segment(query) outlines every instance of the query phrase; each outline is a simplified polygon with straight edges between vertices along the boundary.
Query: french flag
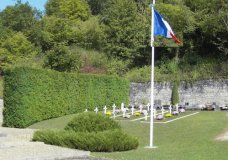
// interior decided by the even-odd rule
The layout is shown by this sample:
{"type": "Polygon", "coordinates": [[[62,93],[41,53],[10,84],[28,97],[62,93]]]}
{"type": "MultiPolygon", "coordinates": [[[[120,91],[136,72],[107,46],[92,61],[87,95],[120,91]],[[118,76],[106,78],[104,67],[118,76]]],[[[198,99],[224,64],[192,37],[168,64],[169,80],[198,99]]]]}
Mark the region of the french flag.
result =
{"type": "Polygon", "coordinates": [[[175,36],[174,32],[173,32],[171,27],[165,19],[155,10],[154,11],[154,36],[162,36],[167,38],[171,38],[177,43],[181,45],[184,44],[175,36]]]}

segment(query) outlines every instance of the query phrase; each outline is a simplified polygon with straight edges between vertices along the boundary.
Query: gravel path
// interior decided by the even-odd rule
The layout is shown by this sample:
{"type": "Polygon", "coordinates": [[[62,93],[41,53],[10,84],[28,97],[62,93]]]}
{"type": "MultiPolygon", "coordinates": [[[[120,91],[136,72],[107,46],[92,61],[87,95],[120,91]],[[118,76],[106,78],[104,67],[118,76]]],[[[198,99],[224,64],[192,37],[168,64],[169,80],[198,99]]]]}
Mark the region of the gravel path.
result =
{"type": "MultiPolygon", "coordinates": [[[[33,134],[35,130],[31,129],[22,129],[10,128],[0,127],[0,156],[0,160],[99,160],[90,156],[90,152],[86,151],[77,150],[64,148],[50,145],[47,145],[41,142],[31,142],[31,139],[33,134]]],[[[1,127],[2,121],[2,115],[3,103],[1,99],[0,100],[0,125],[1,127]]]]}

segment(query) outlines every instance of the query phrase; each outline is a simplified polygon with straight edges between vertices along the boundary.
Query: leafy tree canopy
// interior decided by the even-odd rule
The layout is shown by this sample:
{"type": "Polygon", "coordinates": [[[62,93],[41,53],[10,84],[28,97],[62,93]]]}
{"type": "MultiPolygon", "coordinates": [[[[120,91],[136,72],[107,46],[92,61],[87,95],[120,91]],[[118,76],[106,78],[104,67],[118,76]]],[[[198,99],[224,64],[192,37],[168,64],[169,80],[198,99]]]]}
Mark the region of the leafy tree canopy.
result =
{"type": "Polygon", "coordinates": [[[32,8],[28,3],[24,3],[24,4],[19,1],[13,6],[9,6],[1,12],[0,17],[1,17],[3,26],[5,26],[15,31],[18,31],[25,32],[31,28],[37,22],[40,17],[40,16],[39,12],[35,9],[32,8]]]}
{"type": "Polygon", "coordinates": [[[4,69],[4,68],[23,60],[27,59],[36,54],[37,52],[33,44],[29,41],[27,39],[21,32],[17,32],[19,33],[15,33],[10,36],[7,37],[0,45],[0,59],[1,63],[0,66],[0,70],[4,69]]]}
{"type": "Polygon", "coordinates": [[[66,0],[68,1],[62,0],[48,0],[45,7],[46,7],[46,14],[49,16],[53,16],[53,15],[58,17],[65,18],[71,20],[86,20],[89,18],[90,14],[90,9],[88,3],[84,0],[66,0]]]}

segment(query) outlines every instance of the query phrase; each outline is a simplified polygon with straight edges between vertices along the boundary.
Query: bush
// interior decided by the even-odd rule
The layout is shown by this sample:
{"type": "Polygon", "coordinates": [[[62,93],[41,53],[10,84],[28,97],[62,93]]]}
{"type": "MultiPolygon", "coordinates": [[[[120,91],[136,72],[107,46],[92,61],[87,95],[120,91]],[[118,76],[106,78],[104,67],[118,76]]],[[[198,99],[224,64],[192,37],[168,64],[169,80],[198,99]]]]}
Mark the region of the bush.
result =
{"type": "Polygon", "coordinates": [[[72,38],[72,42],[76,44],[78,46],[80,46],[84,48],[89,49],[102,50],[103,45],[104,47],[105,39],[105,35],[104,30],[99,23],[99,18],[94,16],[85,21],[79,21],[74,25],[73,30],[74,35],[72,38]]]}
{"type": "Polygon", "coordinates": [[[111,59],[110,59],[109,63],[106,64],[107,72],[107,74],[113,75],[117,75],[122,76],[128,71],[128,66],[129,68],[130,61],[126,61],[125,59],[125,61],[114,58],[113,58],[111,59]]]}
{"type": "Polygon", "coordinates": [[[47,130],[39,131],[35,132],[33,139],[33,141],[41,141],[47,144],[56,145],[71,148],[85,150],[95,152],[105,152],[120,151],[124,151],[133,149],[137,148],[138,144],[138,140],[135,138],[124,133],[120,130],[116,129],[118,130],[109,130],[101,132],[78,132],[62,130],[47,130]]]}
{"type": "Polygon", "coordinates": [[[105,76],[85,75],[62,73],[54,71],[48,71],[40,69],[34,69],[25,67],[21,67],[6,71],[4,79],[4,108],[3,115],[4,113],[3,125],[9,127],[17,127],[19,128],[26,127],[36,122],[65,115],[83,112],[86,108],[93,111],[95,106],[99,106],[101,110],[104,105],[110,106],[114,103],[119,105],[123,102],[128,104],[129,82],[123,79],[116,77],[105,76]]]}
{"type": "Polygon", "coordinates": [[[178,82],[174,82],[173,89],[172,90],[171,101],[172,105],[175,105],[179,103],[179,99],[178,86],[178,82]]]}
{"type": "Polygon", "coordinates": [[[145,66],[142,68],[135,68],[130,71],[126,73],[125,77],[131,81],[132,82],[150,82],[151,80],[151,66],[145,66]]]}
{"type": "Polygon", "coordinates": [[[87,112],[89,113],[84,112],[86,113],[81,113],[76,116],[73,120],[69,122],[65,129],[68,130],[72,130],[76,132],[95,132],[108,130],[115,129],[120,129],[120,125],[115,121],[112,119],[101,114],[91,113],[87,112]]]}
{"type": "Polygon", "coordinates": [[[12,35],[5,38],[3,42],[3,40],[1,40],[0,47],[0,73],[7,68],[10,67],[14,64],[21,61],[22,60],[27,60],[33,56],[37,54],[38,51],[36,49],[33,45],[27,38],[23,33],[17,32],[19,33],[12,34],[12,35]]]}
{"type": "Polygon", "coordinates": [[[78,71],[81,65],[80,58],[79,54],[70,50],[67,46],[61,45],[57,45],[51,50],[47,52],[46,60],[45,61],[44,66],[48,68],[49,68],[62,72],[66,71],[67,72],[74,71],[78,71]]]}

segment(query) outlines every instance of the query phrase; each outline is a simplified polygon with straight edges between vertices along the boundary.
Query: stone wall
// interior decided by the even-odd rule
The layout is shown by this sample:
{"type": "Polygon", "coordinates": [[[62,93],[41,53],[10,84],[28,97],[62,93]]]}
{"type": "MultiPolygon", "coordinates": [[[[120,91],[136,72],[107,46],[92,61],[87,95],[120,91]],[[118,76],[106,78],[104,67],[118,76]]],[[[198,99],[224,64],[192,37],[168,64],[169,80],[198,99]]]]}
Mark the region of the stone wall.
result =
{"type": "MultiPolygon", "coordinates": [[[[211,103],[215,102],[216,104],[221,105],[228,104],[228,80],[217,80],[219,81],[211,80],[202,80],[204,81],[188,82],[181,82],[179,88],[180,105],[181,104],[185,105],[184,104],[188,103],[189,105],[190,106],[198,104],[204,104],[211,103]]],[[[133,104],[142,104],[140,103],[146,104],[150,102],[150,83],[131,83],[130,96],[130,102],[133,104]]],[[[172,87],[172,83],[170,82],[158,82],[160,83],[155,83],[155,91],[154,89],[155,95],[155,103],[168,104],[170,104],[171,98],[172,87]]]]}

